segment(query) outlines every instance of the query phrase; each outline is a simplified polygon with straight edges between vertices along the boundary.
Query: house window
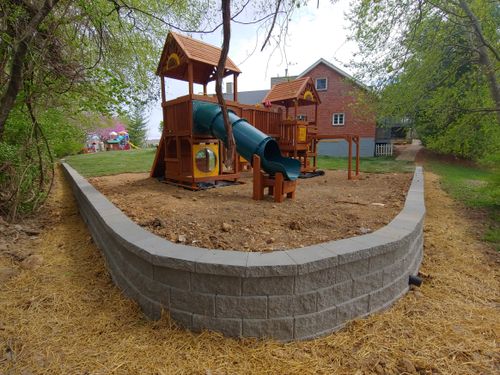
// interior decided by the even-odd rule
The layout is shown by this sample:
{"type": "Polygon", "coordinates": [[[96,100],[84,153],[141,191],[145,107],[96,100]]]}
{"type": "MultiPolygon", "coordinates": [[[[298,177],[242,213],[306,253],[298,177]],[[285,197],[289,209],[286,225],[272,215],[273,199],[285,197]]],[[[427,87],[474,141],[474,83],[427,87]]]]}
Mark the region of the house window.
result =
{"type": "Polygon", "coordinates": [[[307,121],[307,115],[303,114],[298,114],[297,116],[297,120],[302,121],[307,121]]]}
{"type": "Polygon", "coordinates": [[[332,119],[332,125],[335,126],[343,126],[345,123],[345,117],[344,113],[334,113],[332,119]]]}
{"type": "Polygon", "coordinates": [[[316,90],[320,91],[324,91],[327,90],[328,84],[327,78],[318,78],[315,80],[315,84],[316,90]]]}

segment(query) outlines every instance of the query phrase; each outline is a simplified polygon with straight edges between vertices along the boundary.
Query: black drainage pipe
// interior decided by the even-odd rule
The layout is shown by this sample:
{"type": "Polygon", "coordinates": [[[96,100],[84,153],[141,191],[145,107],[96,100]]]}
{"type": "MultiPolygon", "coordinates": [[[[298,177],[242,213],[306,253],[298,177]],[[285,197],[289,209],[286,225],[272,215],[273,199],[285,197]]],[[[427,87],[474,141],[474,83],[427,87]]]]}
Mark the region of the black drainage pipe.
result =
{"type": "Polygon", "coordinates": [[[409,275],[409,285],[413,285],[419,287],[421,286],[423,281],[420,277],[413,275],[409,275]]]}

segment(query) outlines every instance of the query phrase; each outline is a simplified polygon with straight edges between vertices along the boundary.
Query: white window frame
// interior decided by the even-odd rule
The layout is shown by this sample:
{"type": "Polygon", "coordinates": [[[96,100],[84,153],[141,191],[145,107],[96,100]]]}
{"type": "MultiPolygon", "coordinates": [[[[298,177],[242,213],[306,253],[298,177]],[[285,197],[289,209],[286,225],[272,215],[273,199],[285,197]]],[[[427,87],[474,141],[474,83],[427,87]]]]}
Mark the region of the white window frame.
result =
{"type": "Polygon", "coordinates": [[[345,113],[333,113],[332,118],[332,126],[344,126],[345,124],[345,113]],[[341,123],[339,122],[335,123],[335,117],[339,118],[341,114],[342,118],[342,122],[341,123]]]}
{"type": "Polygon", "coordinates": [[[326,91],[328,88],[328,78],[326,77],[322,78],[316,78],[315,81],[315,87],[317,91],[326,91]],[[325,88],[318,88],[318,81],[321,80],[325,80],[325,88]]]}

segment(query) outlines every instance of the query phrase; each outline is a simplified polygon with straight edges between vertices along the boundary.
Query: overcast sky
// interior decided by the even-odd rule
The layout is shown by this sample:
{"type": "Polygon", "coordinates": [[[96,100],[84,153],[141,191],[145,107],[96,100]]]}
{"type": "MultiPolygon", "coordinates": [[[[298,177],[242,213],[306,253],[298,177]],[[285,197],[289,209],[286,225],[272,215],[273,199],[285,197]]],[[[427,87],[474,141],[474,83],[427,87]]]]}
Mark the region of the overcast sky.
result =
{"type": "MultiPolygon", "coordinates": [[[[356,49],[354,44],[346,41],[349,22],[345,14],[348,10],[349,0],[341,0],[332,5],[329,1],[320,1],[319,10],[316,1],[310,1],[308,6],[296,10],[290,23],[287,43],[285,47],[288,63],[288,75],[295,75],[299,74],[322,57],[349,73],[353,73],[346,67],[356,49]]],[[[285,60],[280,52],[276,50],[272,55],[272,48],[268,47],[260,52],[261,46],[265,37],[263,30],[259,30],[257,25],[239,25],[233,23],[229,56],[242,71],[238,78],[238,87],[239,91],[270,89],[270,78],[274,76],[284,76],[287,65],[285,60]]],[[[160,101],[152,106],[152,110],[149,117],[149,124],[148,139],[157,139],[161,136],[157,127],[162,119],[160,101]]],[[[171,99],[188,93],[187,83],[167,79],[167,99],[171,99]]],[[[216,46],[222,46],[222,35],[221,30],[209,35],[192,34],[191,36],[216,46]]],[[[209,93],[216,92],[213,83],[208,86],[209,93]]],[[[195,92],[203,90],[200,86],[195,88],[195,92]]]]}

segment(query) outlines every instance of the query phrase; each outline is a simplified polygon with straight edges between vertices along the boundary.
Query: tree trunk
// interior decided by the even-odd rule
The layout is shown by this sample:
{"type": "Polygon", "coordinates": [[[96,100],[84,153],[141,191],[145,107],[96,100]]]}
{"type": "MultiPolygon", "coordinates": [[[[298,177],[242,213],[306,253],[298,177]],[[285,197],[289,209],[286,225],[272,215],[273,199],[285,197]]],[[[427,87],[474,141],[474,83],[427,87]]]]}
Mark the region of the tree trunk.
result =
{"type": "Polygon", "coordinates": [[[225,67],[230,45],[230,21],[231,17],[230,12],[230,0],[222,0],[223,33],[223,43],[220,57],[217,68],[216,81],[216,92],[217,98],[222,110],[224,125],[227,135],[227,141],[225,145],[226,151],[226,158],[224,161],[225,167],[232,168],[234,164],[235,144],[232,128],[227,111],[226,101],[225,100],[222,91],[222,81],[224,77],[225,67]]]}
{"type": "Polygon", "coordinates": [[[477,18],[474,14],[465,0],[460,0],[459,2],[460,6],[469,19],[474,30],[477,43],[477,48],[479,55],[479,60],[487,79],[491,96],[495,104],[498,125],[500,125],[500,89],[497,82],[495,68],[491,62],[486,43],[479,20],[477,18]]]}
{"type": "Polygon", "coordinates": [[[23,67],[28,52],[28,48],[30,43],[36,34],[39,26],[47,16],[59,0],[46,0],[41,7],[33,16],[26,25],[14,42],[14,46],[8,81],[0,99],[0,140],[2,139],[7,119],[14,105],[18,94],[21,88],[23,80],[23,67]]]}

